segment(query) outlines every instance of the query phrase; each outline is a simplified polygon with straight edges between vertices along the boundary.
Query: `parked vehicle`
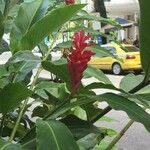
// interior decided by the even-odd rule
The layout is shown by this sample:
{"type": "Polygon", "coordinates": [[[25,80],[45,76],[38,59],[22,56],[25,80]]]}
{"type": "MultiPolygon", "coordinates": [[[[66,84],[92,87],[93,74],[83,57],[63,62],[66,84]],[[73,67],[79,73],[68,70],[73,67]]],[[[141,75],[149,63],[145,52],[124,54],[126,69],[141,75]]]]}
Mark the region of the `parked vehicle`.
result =
{"type": "Polygon", "coordinates": [[[93,57],[89,63],[91,65],[94,67],[104,70],[109,70],[113,72],[113,74],[119,75],[122,71],[128,70],[132,70],[136,72],[140,72],[142,70],[141,66],[140,55],[140,50],[136,47],[132,45],[124,45],[120,46],[120,45],[113,43],[109,43],[111,44],[102,45],[102,47],[103,47],[115,56],[117,58],[109,56],[105,57],[96,57],[98,56],[93,57]]]}

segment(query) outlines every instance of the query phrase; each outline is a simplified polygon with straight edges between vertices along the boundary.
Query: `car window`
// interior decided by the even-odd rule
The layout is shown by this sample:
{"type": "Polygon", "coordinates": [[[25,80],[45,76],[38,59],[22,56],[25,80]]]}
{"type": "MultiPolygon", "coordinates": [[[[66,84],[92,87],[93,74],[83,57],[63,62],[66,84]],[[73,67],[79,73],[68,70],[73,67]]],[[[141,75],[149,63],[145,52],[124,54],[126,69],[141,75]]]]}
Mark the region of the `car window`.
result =
{"type": "Polygon", "coordinates": [[[140,51],[137,47],[133,46],[124,46],[123,50],[126,52],[139,52],[140,51]]]}
{"type": "Polygon", "coordinates": [[[105,47],[105,49],[106,49],[112,54],[116,54],[116,49],[113,47],[105,47]]]}

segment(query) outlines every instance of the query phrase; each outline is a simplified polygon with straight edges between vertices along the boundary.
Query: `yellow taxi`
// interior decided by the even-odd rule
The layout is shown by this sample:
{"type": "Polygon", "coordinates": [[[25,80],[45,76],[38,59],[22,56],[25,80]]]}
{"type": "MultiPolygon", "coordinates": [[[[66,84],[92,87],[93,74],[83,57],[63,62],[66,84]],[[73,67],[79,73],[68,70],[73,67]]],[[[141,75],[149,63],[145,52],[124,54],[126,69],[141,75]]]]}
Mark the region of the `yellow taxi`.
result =
{"type": "Polygon", "coordinates": [[[111,44],[102,45],[102,47],[109,51],[112,54],[117,57],[105,56],[107,57],[100,57],[94,56],[89,63],[92,66],[96,68],[104,70],[108,70],[112,71],[112,73],[117,75],[121,73],[123,71],[128,70],[132,70],[136,72],[140,72],[142,70],[141,65],[140,56],[140,52],[138,48],[132,45],[120,45],[113,43],[109,43],[111,44]]]}

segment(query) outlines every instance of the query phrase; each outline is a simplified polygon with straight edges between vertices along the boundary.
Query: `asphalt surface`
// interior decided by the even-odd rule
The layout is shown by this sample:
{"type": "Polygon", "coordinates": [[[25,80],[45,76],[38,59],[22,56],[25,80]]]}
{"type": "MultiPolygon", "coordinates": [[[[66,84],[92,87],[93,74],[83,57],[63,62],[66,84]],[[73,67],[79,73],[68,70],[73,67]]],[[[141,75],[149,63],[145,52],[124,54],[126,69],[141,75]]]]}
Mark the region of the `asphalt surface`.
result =
{"type": "MultiPolygon", "coordinates": [[[[120,150],[150,150],[150,135],[143,126],[142,124],[138,123],[134,123],[130,128],[124,135],[117,144],[117,149],[120,150]]],[[[129,119],[125,112],[112,110],[107,114],[108,118],[109,116],[118,121],[108,122],[103,122],[99,121],[95,124],[100,127],[104,126],[110,128],[112,128],[119,132],[126,124],[129,120],[129,119]]],[[[124,76],[117,76],[109,74],[107,74],[108,77],[116,87],[119,87],[119,84],[121,80],[124,76]]],[[[6,53],[2,55],[0,55],[0,64],[2,64],[7,61],[8,57],[9,59],[10,54],[6,53]]],[[[88,84],[97,80],[95,78],[91,78],[87,80],[83,80],[84,84],[88,84]]],[[[44,70],[40,76],[41,77],[45,77],[46,79],[49,75],[49,73],[45,71],[44,70]]],[[[107,92],[106,90],[95,90],[96,93],[102,93],[107,92]]],[[[105,103],[103,103],[98,105],[101,105],[99,106],[104,108],[107,104],[105,103]]]]}

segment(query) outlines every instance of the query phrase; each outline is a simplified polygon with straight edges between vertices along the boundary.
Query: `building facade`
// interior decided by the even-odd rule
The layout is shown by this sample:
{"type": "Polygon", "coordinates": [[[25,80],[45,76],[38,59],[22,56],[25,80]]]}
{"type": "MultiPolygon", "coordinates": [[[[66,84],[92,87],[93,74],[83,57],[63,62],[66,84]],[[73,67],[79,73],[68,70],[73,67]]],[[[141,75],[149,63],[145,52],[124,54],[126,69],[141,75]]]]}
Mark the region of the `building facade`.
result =
{"type": "Polygon", "coordinates": [[[129,38],[133,41],[137,39],[139,34],[138,24],[139,16],[139,7],[138,0],[105,0],[105,4],[108,14],[109,17],[113,18],[117,18],[117,17],[126,19],[132,22],[133,22],[133,24],[130,28],[126,28],[126,29],[120,31],[118,35],[118,38],[122,40],[128,38],[129,38]]]}
{"type": "MultiPolygon", "coordinates": [[[[113,18],[121,18],[131,21],[129,22],[133,22],[133,25],[129,28],[123,29],[125,30],[120,30],[118,33],[118,39],[121,40],[128,38],[129,38],[133,41],[137,39],[139,34],[138,31],[138,25],[137,25],[139,17],[139,7],[138,0],[105,0],[105,4],[108,16],[108,17],[113,18]]],[[[93,0],[82,0],[83,3],[87,3],[86,9],[89,13],[93,13],[94,9],[93,2],[93,0]]],[[[94,29],[97,30],[100,28],[100,24],[96,22],[94,22],[94,29]]],[[[93,14],[99,16],[99,13],[95,13],[93,14]]]]}

